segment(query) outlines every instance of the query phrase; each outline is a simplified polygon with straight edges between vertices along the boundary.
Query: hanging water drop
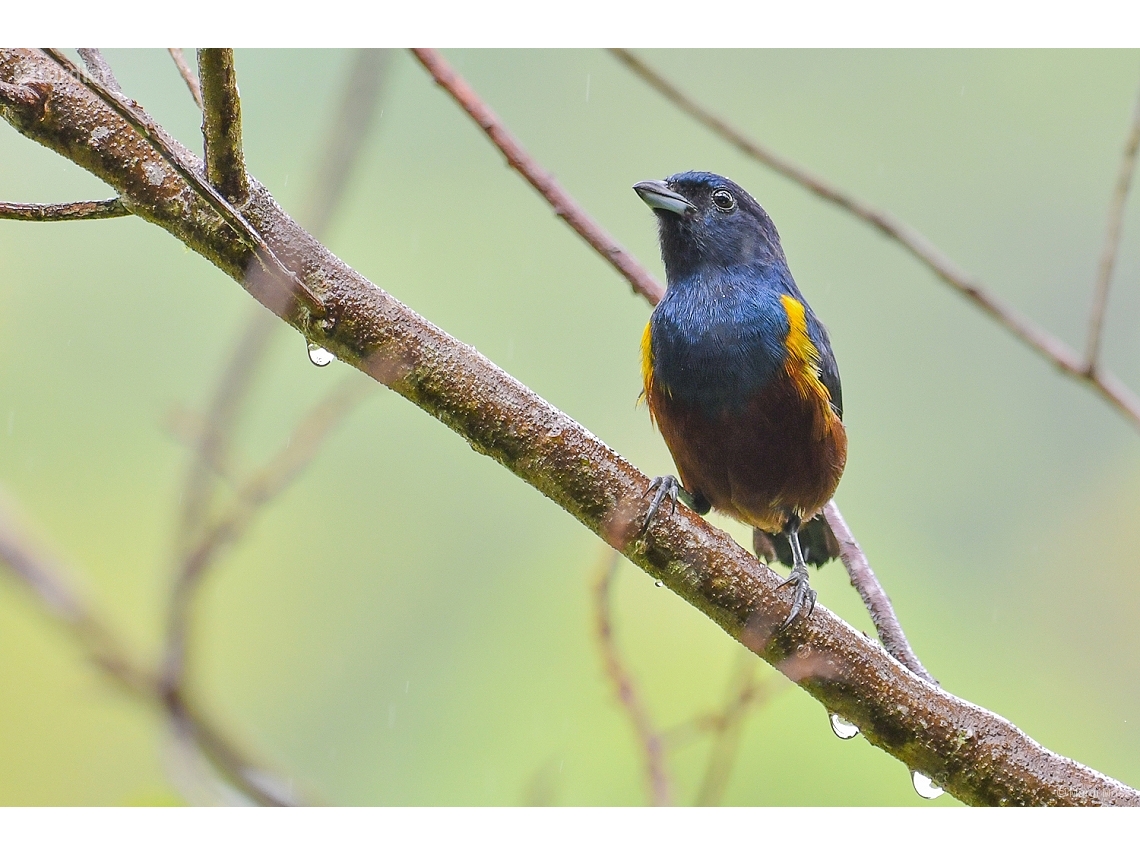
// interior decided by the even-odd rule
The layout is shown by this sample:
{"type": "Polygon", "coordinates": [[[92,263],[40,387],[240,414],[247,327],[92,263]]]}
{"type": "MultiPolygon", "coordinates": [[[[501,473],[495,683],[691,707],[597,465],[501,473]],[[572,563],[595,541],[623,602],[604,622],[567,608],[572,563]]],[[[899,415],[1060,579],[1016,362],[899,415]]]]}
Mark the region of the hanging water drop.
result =
{"type": "Polygon", "coordinates": [[[916,770],[912,772],[912,784],[917,794],[924,799],[935,799],[942,795],[944,790],[936,784],[926,775],[916,770]]]}
{"type": "Polygon", "coordinates": [[[308,356],[313,365],[320,367],[324,367],[335,361],[335,357],[332,353],[321,347],[311,342],[307,346],[308,356]]]}
{"type": "Polygon", "coordinates": [[[829,713],[829,719],[831,728],[837,737],[845,740],[853,738],[860,734],[860,729],[855,725],[839,716],[837,713],[829,713]]]}
{"type": "Polygon", "coordinates": [[[664,582],[660,580],[655,580],[654,585],[659,588],[664,587],[664,582]]]}

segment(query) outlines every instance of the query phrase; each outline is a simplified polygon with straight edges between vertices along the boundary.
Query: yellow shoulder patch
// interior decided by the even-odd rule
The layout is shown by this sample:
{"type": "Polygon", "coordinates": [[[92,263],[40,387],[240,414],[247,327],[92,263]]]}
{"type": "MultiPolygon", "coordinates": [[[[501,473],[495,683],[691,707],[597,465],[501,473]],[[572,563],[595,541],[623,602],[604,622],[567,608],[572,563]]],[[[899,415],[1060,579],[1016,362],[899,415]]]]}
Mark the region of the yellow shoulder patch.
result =
{"type": "Polygon", "coordinates": [[[780,295],[789,321],[789,330],[785,340],[787,354],[785,358],[785,369],[803,398],[813,398],[826,406],[830,405],[830,396],[820,377],[820,356],[818,350],[808,335],[805,308],[802,303],[789,295],[780,295]]]}
{"type": "MultiPolygon", "coordinates": [[[[646,401],[651,386],[653,382],[653,359],[651,337],[651,323],[646,324],[641,341],[641,364],[643,380],[643,390],[638,399],[638,404],[646,401]]],[[[653,416],[651,411],[651,421],[653,416]]]]}

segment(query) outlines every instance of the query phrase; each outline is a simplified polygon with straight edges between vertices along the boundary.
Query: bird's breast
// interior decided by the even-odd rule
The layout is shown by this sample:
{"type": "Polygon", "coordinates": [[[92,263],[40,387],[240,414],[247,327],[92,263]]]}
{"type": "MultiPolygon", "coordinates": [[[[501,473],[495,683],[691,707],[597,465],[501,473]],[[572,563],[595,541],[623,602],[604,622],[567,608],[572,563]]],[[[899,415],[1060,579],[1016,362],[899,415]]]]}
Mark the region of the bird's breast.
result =
{"type": "Polygon", "coordinates": [[[705,287],[670,291],[654,312],[642,340],[642,365],[648,390],[650,377],[670,397],[710,412],[739,409],[746,405],[753,394],[785,370],[787,351],[784,343],[789,333],[788,315],[776,293],[746,293],[740,290],[705,287]]]}

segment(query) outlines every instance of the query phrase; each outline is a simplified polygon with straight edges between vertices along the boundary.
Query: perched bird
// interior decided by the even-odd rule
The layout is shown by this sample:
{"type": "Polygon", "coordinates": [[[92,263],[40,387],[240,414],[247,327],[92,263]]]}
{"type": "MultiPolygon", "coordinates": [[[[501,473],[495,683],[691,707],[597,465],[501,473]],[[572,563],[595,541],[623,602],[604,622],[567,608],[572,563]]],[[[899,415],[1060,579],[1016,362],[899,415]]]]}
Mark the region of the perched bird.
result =
{"type": "Polygon", "coordinates": [[[644,397],[670,451],[682,482],[670,475],[653,479],[653,496],[643,532],[663,501],[681,499],[700,515],[712,508],[754,526],[756,550],[767,558],[779,557],[793,568],[785,584],[794,586],[793,605],[781,631],[806,607],[809,614],[817,598],[808,581],[807,560],[820,565],[836,555],[839,547],[823,519],[813,520],[836,491],[845,465],[847,444],[843,423],[840,377],[826,331],[795,284],[771,218],[747,192],[725,177],[705,172],[685,172],[663,180],[637,183],[633,188],[657,216],[661,250],[667,277],[667,293],[653,312],[642,339],[644,397]]]}

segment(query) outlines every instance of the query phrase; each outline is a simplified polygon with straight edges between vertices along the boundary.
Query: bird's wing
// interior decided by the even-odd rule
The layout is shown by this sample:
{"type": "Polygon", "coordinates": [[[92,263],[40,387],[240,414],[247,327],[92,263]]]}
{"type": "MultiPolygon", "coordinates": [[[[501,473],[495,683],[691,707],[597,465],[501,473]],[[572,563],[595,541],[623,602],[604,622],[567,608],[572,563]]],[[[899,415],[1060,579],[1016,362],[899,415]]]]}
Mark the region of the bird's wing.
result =
{"type": "Polygon", "coordinates": [[[842,419],[843,409],[841,384],[838,366],[825,328],[813,315],[809,321],[809,331],[819,353],[820,361],[820,378],[823,384],[828,391],[832,405],[837,415],[842,419]]]}

